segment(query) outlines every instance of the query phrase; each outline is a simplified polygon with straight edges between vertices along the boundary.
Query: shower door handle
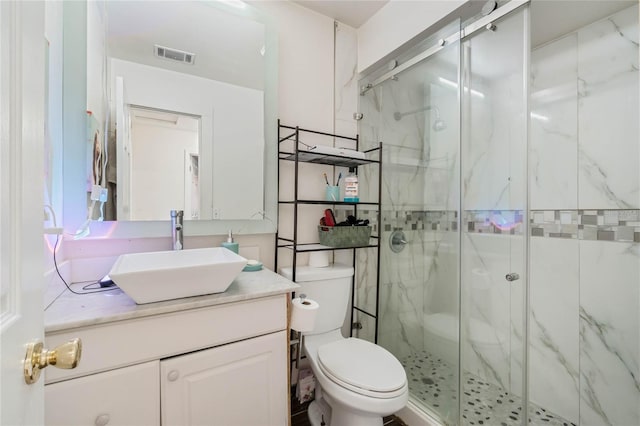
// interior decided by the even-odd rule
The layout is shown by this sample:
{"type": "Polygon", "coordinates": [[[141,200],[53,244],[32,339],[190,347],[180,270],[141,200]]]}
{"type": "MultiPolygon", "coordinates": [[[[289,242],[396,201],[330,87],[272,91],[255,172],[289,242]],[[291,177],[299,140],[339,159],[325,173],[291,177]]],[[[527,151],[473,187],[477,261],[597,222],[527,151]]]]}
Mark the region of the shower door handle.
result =
{"type": "Polygon", "coordinates": [[[517,280],[521,277],[518,276],[520,275],[516,273],[509,273],[505,275],[505,279],[510,282],[516,281],[517,280]]]}

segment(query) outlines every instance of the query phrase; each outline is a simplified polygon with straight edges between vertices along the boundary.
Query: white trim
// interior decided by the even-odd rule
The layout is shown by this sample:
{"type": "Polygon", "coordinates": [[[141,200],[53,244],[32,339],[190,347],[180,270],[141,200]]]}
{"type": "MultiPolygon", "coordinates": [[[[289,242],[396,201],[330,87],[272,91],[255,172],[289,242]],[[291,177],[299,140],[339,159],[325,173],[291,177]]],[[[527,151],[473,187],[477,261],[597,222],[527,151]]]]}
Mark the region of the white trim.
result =
{"type": "Polygon", "coordinates": [[[442,424],[437,420],[433,417],[428,414],[418,407],[414,402],[410,400],[404,408],[396,413],[394,414],[398,417],[405,423],[412,426],[441,426],[442,424]]]}

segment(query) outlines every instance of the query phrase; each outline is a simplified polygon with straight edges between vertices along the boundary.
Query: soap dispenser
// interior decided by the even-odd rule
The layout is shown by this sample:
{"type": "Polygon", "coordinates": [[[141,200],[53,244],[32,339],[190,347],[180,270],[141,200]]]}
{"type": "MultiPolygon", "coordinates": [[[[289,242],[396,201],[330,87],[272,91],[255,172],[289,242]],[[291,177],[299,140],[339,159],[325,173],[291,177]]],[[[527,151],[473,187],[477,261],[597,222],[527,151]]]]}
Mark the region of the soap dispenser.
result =
{"type": "Polygon", "coordinates": [[[230,231],[229,229],[227,240],[221,244],[223,248],[224,247],[232,251],[237,254],[238,254],[239,250],[239,245],[236,241],[235,243],[234,241],[231,229],[230,231]]]}

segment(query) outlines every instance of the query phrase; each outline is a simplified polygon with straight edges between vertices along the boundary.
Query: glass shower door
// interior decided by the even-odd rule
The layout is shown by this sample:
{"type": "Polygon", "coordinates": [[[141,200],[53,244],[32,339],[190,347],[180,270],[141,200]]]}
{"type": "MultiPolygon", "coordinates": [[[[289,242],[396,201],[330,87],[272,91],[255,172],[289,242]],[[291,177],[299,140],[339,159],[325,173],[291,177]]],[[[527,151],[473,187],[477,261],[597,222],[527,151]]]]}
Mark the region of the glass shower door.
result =
{"type": "Polygon", "coordinates": [[[468,26],[462,43],[461,180],[462,229],[461,236],[461,281],[460,350],[461,424],[509,425],[526,424],[526,342],[527,228],[527,139],[528,11],[525,6],[485,26],[471,33],[468,26]]]}
{"type": "Polygon", "coordinates": [[[456,21],[406,54],[406,58],[423,58],[407,69],[402,69],[403,59],[397,72],[372,87],[360,99],[360,111],[364,115],[358,127],[362,148],[367,149],[383,141],[383,171],[381,239],[380,317],[378,343],[389,350],[401,361],[407,374],[412,401],[448,425],[458,425],[458,370],[459,351],[458,326],[459,304],[459,185],[460,111],[458,83],[460,54],[459,25],[456,21]],[[440,39],[446,40],[442,47],[440,39]]]}

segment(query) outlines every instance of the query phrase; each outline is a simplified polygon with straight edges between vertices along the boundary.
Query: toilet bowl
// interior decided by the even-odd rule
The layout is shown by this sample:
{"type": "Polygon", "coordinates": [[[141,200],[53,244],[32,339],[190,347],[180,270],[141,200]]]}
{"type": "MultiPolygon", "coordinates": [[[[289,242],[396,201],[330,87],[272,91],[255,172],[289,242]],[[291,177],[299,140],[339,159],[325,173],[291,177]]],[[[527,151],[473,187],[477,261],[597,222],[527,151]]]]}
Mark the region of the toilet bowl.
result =
{"type": "MultiPolygon", "coordinates": [[[[320,305],[314,330],[304,335],[303,348],[317,381],[316,401],[312,403],[308,411],[311,422],[314,426],[320,425],[322,420],[328,426],[383,426],[382,418],[398,411],[406,405],[409,395],[406,374],[401,364],[392,354],[382,347],[361,339],[343,337],[340,330],[347,313],[353,268],[341,265],[334,265],[324,268],[298,267],[296,271],[296,282],[303,288],[297,293],[304,293],[320,305]]],[[[292,276],[291,268],[282,268],[281,273],[288,278],[292,276]]]]}
{"type": "Polygon", "coordinates": [[[403,367],[395,357],[383,348],[372,343],[356,338],[345,338],[337,331],[323,335],[308,336],[304,340],[304,349],[322,391],[322,397],[328,402],[332,412],[325,419],[330,419],[330,426],[365,426],[382,425],[382,418],[398,411],[404,407],[408,400],[408,385],[403,367]]]}

